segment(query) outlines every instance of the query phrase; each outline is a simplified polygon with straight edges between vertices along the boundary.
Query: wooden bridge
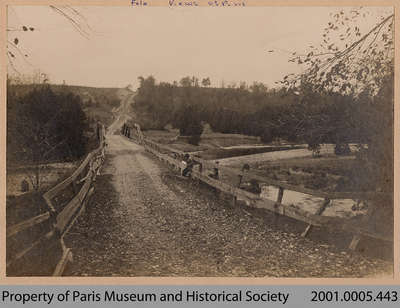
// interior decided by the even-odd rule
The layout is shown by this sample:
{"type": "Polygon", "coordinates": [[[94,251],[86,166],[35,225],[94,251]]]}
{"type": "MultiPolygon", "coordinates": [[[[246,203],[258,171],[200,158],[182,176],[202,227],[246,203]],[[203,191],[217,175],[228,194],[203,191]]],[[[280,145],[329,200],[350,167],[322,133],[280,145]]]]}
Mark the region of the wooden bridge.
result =
{"type": "MultiPolygon", "coordinates": [[[[242,171],[221,165],[193,156],[190,158],[196,163],[191,174],[192,178],[196,179],[211,186],[222,192],[231,196],[232,202],[235,205],[238,199],[245,201],[249,206],[263,209],[301,221],[308,224],[301,236],[306,237],[313,226],[323,227],[327,230],[336,230],[348,232],[354,235],[348,249],[355,250],[362,237],[364,236],[385,241],[393,242],[393,237],[385,234],[379,233],[369,228],[370,222],[377,209],[376,202],[369,202],[368,210],[358,225],[354,225],[354,222],[339,217],[323,216],[325,209],[330,205],[333,200],[342,199],[367,200],[377,200],[387,198],[386,193],[374,192],[324,192],[297,186],[263,177],[246,171],[242,171]],[[261,185],[265,184],[279,188],[277,200],[272,200],[263,198],[259,195],[242,189],[224,181],[221,178],[217,179],[209,176],[210,172],[216,170],[220,174],[226,174],[235,177],[245,178],[254,181],[261,185]],[[284,193],[289,190],[306,194],[323,199],[318,209],[313,213],[300,208],[289,205],[283,204],[282,201],[284,193]]],[[[146,150],[153,154],[160,160],[181,172],[185,166],[182,162],[183,158],[186,153],[155,142],[144,137],[138,124],[133,127],[124,124],[121,133],[144,146],[146,150]]]]}

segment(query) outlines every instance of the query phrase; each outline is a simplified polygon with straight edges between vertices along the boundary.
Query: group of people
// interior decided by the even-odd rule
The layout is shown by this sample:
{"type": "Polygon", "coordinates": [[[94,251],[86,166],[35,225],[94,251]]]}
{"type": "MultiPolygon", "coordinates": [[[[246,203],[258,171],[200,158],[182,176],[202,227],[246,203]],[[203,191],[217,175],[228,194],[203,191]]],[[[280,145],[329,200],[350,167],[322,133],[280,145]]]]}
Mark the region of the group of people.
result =
{"type": "MultiPolygon", "coordinates": [[[[254,181],[248,182],[244,180],[245,174],[249,172],[250,168],[249,164],[244,164],[238,177],[238,182],[236,187],[256,193],[260,193],[261,191],[258,183],[254,181]]],[[[185,166],[182,171],[182,176],[186,177],[190,177],[192,173],[194,166],[199,163],[194,160],[189,154],[185,154],[183,158],[182,162],[185,166]]],[[[219,179],[219,170],[218,166],[219,162],[216,162],[216,166],[213,168],[213,172],[207,175],[211,178],[215,179],[219,179]]]]}
{"type": "MultiPolygon", "coordinates": [[[[182,171],[182,176],[189,177],[190,177],[194,166],[199,163],[194,160],[194,158],[193,160],[189,154],[185,154],[183,158],[182,162],[185,166],[185,167],[182,171]]],[[[216,166],[213,170],[213,173],[209,174],[210,177],[216,179],[220,178],[219,177],[219,172],[217,167],[216,166]]],[[[218,162],[215,163],[218,165],[218,162]]]]}

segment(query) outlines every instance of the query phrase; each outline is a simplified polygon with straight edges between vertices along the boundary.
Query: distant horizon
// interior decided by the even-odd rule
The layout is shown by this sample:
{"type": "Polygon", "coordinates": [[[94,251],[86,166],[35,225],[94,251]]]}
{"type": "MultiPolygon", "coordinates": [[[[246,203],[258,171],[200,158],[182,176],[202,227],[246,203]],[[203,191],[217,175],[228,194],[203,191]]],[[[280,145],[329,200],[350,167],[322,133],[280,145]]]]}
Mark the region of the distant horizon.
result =
{"type": "MultiPolygon", "coordinates": [[[[25,82],[17,83],[13,83],[13,85],[43,85],[47,84],[50,85],[61,86],[66,85],[64,86],[79,87],[97,88],[110,89],[123,89],[128,87],[128,85],[124,86],[103,86],[87,85],[81,84],[55,83],[50,81],[50,82],[43,83],[33,82],[29,83],[25,82]]],[[[181,87],[181,85],[179,85],[179,80],[175,80],[172,82],[169,81],[159,80],[155,77],[157,76],[149,75],[148,76],[138,76],[137,80],[140,77],[142,77],[146,78],[151,76],[155,78],[156,84],[163,82],[171,84],[175,81],[178,82],[178,86],[181,87]]],[[[282,88],[282,86],[269,87],[269,86],[263,83],[256,80],[255,80],[251,83],[246,83],[246,86],[249,87],[255,83],[260,83],[267,87],[269,89],[275,89],[277,90],[282,88]]],[[[231,84],[227,84],[223,87],[219,85],[213,85],[205,87],[200,85],[199,86],[199,87],[204,88],[216,88],[220,89],[225,88],[233,88],[231,84]]],[[[239,88],[240,86],[240,82],[238,82],[234,88],[239,88]]],[[[135,91],[138,89],[136,88],[132,89],[134,90],[130,89],[131,91],[135,91]]],[[[201,81],[200,77],[198,81],[201,81]]],[[[188,76],[184,76],[182,78],[186,77],[188,76]]]]}

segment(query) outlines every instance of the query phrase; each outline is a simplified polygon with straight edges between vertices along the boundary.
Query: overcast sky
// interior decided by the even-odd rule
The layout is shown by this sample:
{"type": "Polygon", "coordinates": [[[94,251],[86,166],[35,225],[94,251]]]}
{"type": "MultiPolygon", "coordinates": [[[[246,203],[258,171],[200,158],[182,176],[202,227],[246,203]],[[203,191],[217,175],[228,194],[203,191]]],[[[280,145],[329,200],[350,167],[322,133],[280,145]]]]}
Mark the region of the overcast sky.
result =
{"type": "MultiPolygon", "coordinates": [[[[226,84],[243,81],[250,83],[257,81],[265,83],[271,87],[287,73],[299,72],[302,68],[293,63],[288,63],[288,54],[286,50],[304,52],[309,45],[320,43],[323,29],[330,19],[328,15],[341,9],[329,7],[295,7],[195,8],[173,8],[162,7],[144,8],[122,7],[76,7],[86,19],[92,30],[89,39],[83,38],[71,25],[67,20],[47,7],[41,6],[14,6],[9,8],[8,23],[10,30],[24,25],[36,27],[34,32],[9,31],[9,40],[19,39],[19,45],[23,52],[28,54],[29,63],[16,62],[19,71],[25,73],[38,69],[48,74],[52,83],[62,83],[64,79],[67,84],[109,87],[122,87],[130,84],[137,85],[137,77],[152,75],[159,81],[168,81],[179,80],[185,76],[210,77],[213,85],[220,85],[223,79],[226,84]],[[276,52],[268,53],[273,48],[276,52]]],[[[376,15],[387,13],[387,9],[377,8],[370,8],[375,17],[365,21],[361,28],[367,29],[376,23],[376,15]]]]}

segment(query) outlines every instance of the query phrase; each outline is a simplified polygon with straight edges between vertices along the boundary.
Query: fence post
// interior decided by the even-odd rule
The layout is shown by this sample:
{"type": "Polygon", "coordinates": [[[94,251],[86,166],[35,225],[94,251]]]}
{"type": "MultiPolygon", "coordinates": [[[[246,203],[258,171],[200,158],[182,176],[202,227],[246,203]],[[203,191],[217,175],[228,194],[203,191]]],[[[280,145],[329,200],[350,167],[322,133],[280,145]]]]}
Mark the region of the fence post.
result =
{"type": "MultiPolygon", "coordinates": [[[[243,174],[239,174],[238,176],[239,180],[238,181],[237,188],[239,188],[239,190],[244,176],[243,174]]],[[[235,195],[233,195],[232,204],[234,206],[236,206],[237,200],[237,196],[235,195]]]]}
{"type": "MultiPolygon", "coordinates": [[[[276,210],[282,202],[284,192],[284,188],[283,187],[279,187],[279,190],[277,200],[274,207],[275,207],[276,210]]],[[[274,215],[274,224],[278,224],[277,223],[279,216],[279,212],[278,214],[275,210],[274,215]]]]}
{"type": "MultiPolygon", "coordinates": [[[[366,225],[368,225],[375,211],[375,206],[371,205],[373,204],[371,203],[368,204],[368,209],[367,213],[363,218],[361,224],[361,226],[366,225]]],[[[350,250],[355,251],[359,243],[362,238],[361,231],[353,236],[351,243],[349,244],[349,248],[350,250]]]]}
{"type": "MultiPolygon", "coordinates": [[[[319,215],[318,216],[322,214],[330,203],[332,201],[328,198],[325,198],[323,203],[321,207],[316,211],[315,215],[319,215]]],[[[306,228],[304,232],[301,235],[302,237],[306,237],[312,228],[312,226],[310,223],[306,228]]]]}
{"type": "MultiPolygon", "coordinates": [[[[219,180],[219,173],[218,162],[215,163],[217,164],[214,168],[214,179],[219,180]]],[[[222,193],[219,189],[216,188],[216,193],[218,198],[220,198],[222,193]]]]}

